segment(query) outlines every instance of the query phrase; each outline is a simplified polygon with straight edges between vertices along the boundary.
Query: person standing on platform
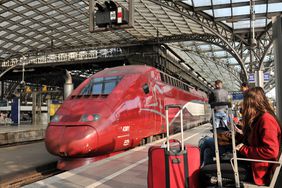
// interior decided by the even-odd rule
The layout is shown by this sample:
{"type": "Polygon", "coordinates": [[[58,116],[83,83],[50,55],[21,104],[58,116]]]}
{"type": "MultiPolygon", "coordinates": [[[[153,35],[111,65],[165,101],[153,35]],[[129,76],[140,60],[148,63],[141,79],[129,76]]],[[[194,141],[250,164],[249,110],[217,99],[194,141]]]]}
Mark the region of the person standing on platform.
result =
{"type": "MultiPolygon", "coordinates": [[[[213,163],[213,158],[215,155],[214,138],[212,137],[207,136],[203,138],[202,138],[199,143],[201,160],[201,167],[205,166],[205,165],[213,163]]],[[[221,80],[216,80],[215,83],[215,90],[210,94],[209,99],[209,103],[218,102],[228,102],[228,93],[227,91],[223,89],[223,84],[221,80]]],[[[224,129],[227,125],[227,113],[228,107],[224,105],[225,106],[217,106],[214,108],[215,116],[215,123],[216,128],[223,127],[224,129]],[[226,125],[222,125],[222,123],[224,124],[226,125]]],[[[220,152],[219,150],[220,155],[226,152],[230,151],[230,147],[226,146],[228,147],[222,146],[224,147],[220,147],[220,152]]]]}
{"type": "MultiPolygon", "coordinates": [[[[209,100],[209,103],[218,102],[228,102],[228,92],[224,89],[223,88],[223,82],[220,80],[216,80],[215,83],[215,89],[212,93],[209,100]]],[[[215,121],[217,129],[219,126],[220,128],[220,122],[222,119],[226,126],[227,124],[227,106],[217,106],[214,108],[215,112],[215,121]]]]}
{"type": "Polygon", "coordinates": [[[240,90],[244,93],[250,89],[250,88],[248,84],[249,83],[243,82],[241,85],[240,90]]]}

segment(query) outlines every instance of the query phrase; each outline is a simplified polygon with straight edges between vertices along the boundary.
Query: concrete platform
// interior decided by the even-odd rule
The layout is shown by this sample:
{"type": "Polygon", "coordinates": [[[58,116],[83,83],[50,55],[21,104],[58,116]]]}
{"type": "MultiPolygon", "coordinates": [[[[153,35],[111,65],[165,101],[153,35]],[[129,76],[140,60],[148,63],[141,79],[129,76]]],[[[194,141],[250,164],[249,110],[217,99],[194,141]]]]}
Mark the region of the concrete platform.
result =
{"type": "Polygon", "coordinates": [[[13,175],[17,173],[20,173],[27,170],[34,169],[39,166],[54,162],[58,160],[58,157],[52,155],[48,153],[46,149],[43,141],[35,143],[1,148],[0,153],[0,162],[1,166],[0,171],[0,182],[1,184],[1,180],[9,178],[9,176],[13,175]]]}
{"type": "MultiPolygon", "coordinates": [[[[138,147],[128,151],[103,160],[95,162],[91,164],[69,171],[38,182],[26,186],[24,186],[28,188],[49,187],[55,188],[54,187],[62,188],[67,187],[83,187],[90,188],[94,187],[105,188],[115,187],[122,188],[143,188],[147,187],[147,180],[148,158],[148,148],[152,145],[161,145],[164,141],[164,139],[153,142],[145,146],[138,147]]],[[[196,145],[198,144],[198,140],[204,135],[210,134],[211,124],[200,126],[184,132],[185,143],[196,145]]],[[[173,137],[178,139],[180,138],[180,134],[173,135],[173,137]]]]}
{"type": "Polygon", "coordinates": [[[45,130],[47,126],[47,124],[43,124],[45,125],[21,125],[17,126],[9,125],[1,125],[0,128],[0,147],[1,145],[10,144],[24,142],[44,139],[45,134],[45,130]]]}

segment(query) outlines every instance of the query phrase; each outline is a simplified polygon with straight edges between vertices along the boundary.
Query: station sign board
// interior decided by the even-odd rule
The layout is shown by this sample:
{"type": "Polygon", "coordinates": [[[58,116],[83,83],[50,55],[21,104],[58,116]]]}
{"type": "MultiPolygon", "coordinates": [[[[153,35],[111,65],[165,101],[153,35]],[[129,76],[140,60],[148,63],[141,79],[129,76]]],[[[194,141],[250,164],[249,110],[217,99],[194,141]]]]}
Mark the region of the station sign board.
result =
{"type": "Polygon", "coordinates": [[[270,81],[270,73],[269,72],[265,72],[264,75],[264,82],[266,82],[270,81]]]}
{"type": "MultiPolygon", "coordinates": [[[[255,83],[256,79],[256,77],[254,73],[249,73],[249,83],[255,83]]],[[[262,75],[264,75],[264,82],[268,82],[270,80],[270,76],[271,77],[269,72],[266,72],[262,75]]]]}
{"type": "Polygon", "coordinates": [[[232,100],[243,100],[243,93],[238,91],[239,92],[233,92],[231,93],[232,97],[232,100]]]}
{"type": "Polygon", "coordinates": [[[255,74],[253,73],[249,73],[249,83],[255,83],[255,74]]]}

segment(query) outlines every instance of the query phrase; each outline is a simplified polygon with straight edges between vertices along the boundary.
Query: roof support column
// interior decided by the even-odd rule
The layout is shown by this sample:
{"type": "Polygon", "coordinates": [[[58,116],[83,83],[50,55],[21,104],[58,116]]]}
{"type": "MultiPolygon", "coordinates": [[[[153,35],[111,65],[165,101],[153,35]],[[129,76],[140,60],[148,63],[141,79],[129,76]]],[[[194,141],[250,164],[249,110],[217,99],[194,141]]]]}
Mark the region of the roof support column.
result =
{"type": "Polygon", "coordinates": [[[280,121],[282,120],[282,76],[281,71],[282,73],[282,34],[281,36],[282,30],[282,18],[279,16],[275,17],[273,17],[272,20],[273,26],[272,24],[273,34],[273,39],[274,55],[275,75],[275,82],[276,92],[277,110],[277,115],[280,121]]]}

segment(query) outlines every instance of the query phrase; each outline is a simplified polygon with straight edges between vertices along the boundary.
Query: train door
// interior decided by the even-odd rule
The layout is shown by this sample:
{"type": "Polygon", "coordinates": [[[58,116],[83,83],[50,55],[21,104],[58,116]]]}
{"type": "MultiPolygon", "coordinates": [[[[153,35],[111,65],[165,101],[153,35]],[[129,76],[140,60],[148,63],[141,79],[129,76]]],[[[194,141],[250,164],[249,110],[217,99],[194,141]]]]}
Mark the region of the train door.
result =
{"type": "Polygon", "coordinates": [[[153,99],[155,103],[154,110],[154,120],[156,124],[156,130],[158,133],[163,131],[165,128],[164,114],[163,103],[161,89],[159,85],[154,81],[152,81],[152,93],[153,99]]]}
{"type": "Polygon", "coordinates": [[[160,133],[162,128],[161,129],[163,122],[163,115],[162,110],[163,112],[162,102],[163,104],[162,97],[162,93],[160,87],[157,83],[158,77],[159,76],[156,72],[152,71],[148,77],[149,90],[149,101],[146,105],[151,109],[151,118],[153,122],[152,124],[154,127],[154,134],[156,134],[160,133]]]}
{"type": "Polygon", "coordinates": [[[142,126],[144,129],[144,136],[146,137],[151,136],[156,134],[156,110],[157,102],[153,94],[153,86],[150,78],[150,74],[145,74],[140,80],[141,87],[140,89],[142,101],[141,104],[142,120],[141,120],[143,124],[142,126]]]}
{"type": "Polygon", "coordinates": [[[157,132],[160,133],[164,132],[165,130],[165,119],[164,100],[164,95],[162,85],[160,81],[161,81],[161,77],[160,73],[156,72],[151,72],[152,94],[154,99],[156,103],[155,109],[156,113],[155,119],[157,132]]]}
{"type": "Polygon", "coordinates": [[[133,136],[131,134],[132,130],[131,119],[130,119],[128,107],[127,102],[127,100],[123,100],[125,101],[120,105],[116,118],[117,119],[115,129],[116,129],[115,148],[115,150],[120,150],[130,148],[132,145],[131,137],[133,136]]]}
{"type": "MultiPolygon", "coordinates": [[[[144,135],[144,129],[143,131],[142,122],[144,125],[144,121],[140,118],[139,112],[140,114],[140,109],[139,109],[141,101],[140,96],[140,90],[138,90],[140,86],[140,85],[135,82],[133,83],[129,82],[128,84],[129,88],[128,87],[125,93],[122,97],[122,102],[118,108],[117,118],[116,135],[116,141],[115,139],[116,144],[116,148],[126,149],[139,144],[140,142],[140,135],[144,135]]],[[[128,75],[129,81],[134,80],[134,75],[132,79],[131,80],[128,75]]]]}

